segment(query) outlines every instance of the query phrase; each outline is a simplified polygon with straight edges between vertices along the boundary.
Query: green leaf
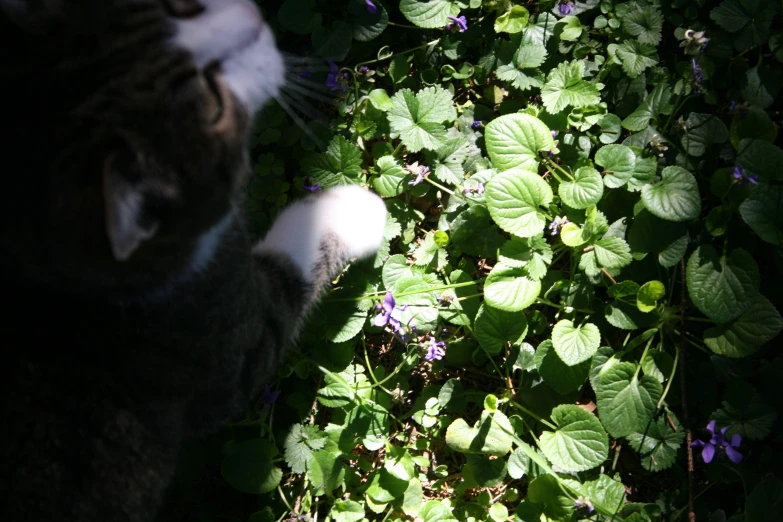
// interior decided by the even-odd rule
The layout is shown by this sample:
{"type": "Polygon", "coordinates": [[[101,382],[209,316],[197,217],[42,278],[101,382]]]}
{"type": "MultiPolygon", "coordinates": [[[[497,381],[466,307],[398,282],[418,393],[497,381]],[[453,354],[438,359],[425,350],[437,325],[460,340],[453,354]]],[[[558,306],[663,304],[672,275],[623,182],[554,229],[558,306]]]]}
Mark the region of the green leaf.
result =
{"type": "Polygon", "coordinates": [[[783,180],[783,169],[780,169],[780,165],[783,164],[783,150],[776,146],[764,140],[748,139],[743,139],[739,145],[739,153],[736,160],[736,163],[750,173],[757,174],[760,181],[764,181],[783,180]]]}
{"type": "Polygon", "coordinates": [[[435,150],[445,143],[447,133],[442,123],[456,120],[456,111],[453,105],[452,94],[438,86],[424,88],[415,95],[408,89],[399,90],[392,98],[392,106],[387,113],[388,119],[392,130],[398,133],[405,146],[413,153],[423,149],[435,150]]]}
{"type": "Polygon", "coordinates": [[[469,454],[486,454],[498,456],[502,456],[511,451],[514,431],[505,414],[501,410],[491,413],[485,410],[472,428],[461,418],[456,419],[448,428],[446,434],[446,443],[453,450],[469,454]]]}
{"type": "Polygon", "coordinates": [[[335,522],[359,522],[365,517],[365,511],[360,503],[350,500],[343,500],[337,499],[331,507],[330,514],[335,522]]]}
{"type": "Polygon", "coordinates": [[[729,132],[724,123],[717,116],[710,114],[706,114],[690,113],[686,119],[691,128],[681,137],[681,144],[689,155],[696,157],[702,156],[710,145],[715,144],[720,144],[726,141],[729,136],[729,132]]]}
{"type": "Polygon", "coordinates": [[[324,433],[319,430],[317,426],[295,424],[285,440],[285,458],[287,463],[295,473],[304,473],[307,469],[307,465],[312,456],[314,451],[318,450],[324,447],[328,439],[324,433]]]}
{"type": "Polygon", "coordinates": [[[489,305],[500,310],[512,312],[524,310],[534,303],[540,292],[541,286],[540,281],[527,278],[527,271],[523,268],[514,268],[498,263],[492,270],[488,276],[484,288],[484,298],[489,305]]]}
{"type": "Polygon", "coordinates": [[[736,48],[741,51],[763,44],[769,36],[769,28],[774,14],[778,7],[773,3],[756,0],[726,0],[710,12],[710,17],[727,32],[734,33],[733,41],[736,48]]]}
{"type": "Polygon", "coordinates": [[[720,256],[711,245],[702,245],[693,253],[687,263],[686,278],[689,294],[693,302],[701,312],[718,323],[726,323],[740,317],[757,299],[760,283],[760,276],[757,264],[749,254],[741,249],[737,249],[727,256],[720,256]]]}
{"type": "Polygon", "coordinates": [[[743,97],[750,103],[761,108],[767,108],[772,105],[779,92],[781,83],[781,72],[779,68],[761,65],[752,68],[747,72],[742,91],[743,97]]]}
{"type": "Polygon", "coordinates": [[[385,112],[389,110],[392,106],[392,101],[384,89],[375,89],[370,92],[368,96],[373,106],[378,109],[385,112]]]}
{"type": "Polygon", "coordinates": [[[464,176],[463,165],[470,151],[470,143],[465,137],[459,136],[460,137],[450,138],[437,150],[436,154],[427,154],[430,159],[429,164],[434,171],[436,177],[441,181],[448,184],[462,184],[464,176]]]}
{"type": "Polygon", "coordinates": [[[653,6],[648,6],[643,8],[638,8],[622,18],[622,25],[625,32],[636,37],[641,42],[647,44],[656,45],[660,42],[663,23],[663,15],[653,6]]]}
{"type": "Polygon", "coordinates": [[[744,139],[756,139],[774,143],[778,134],[777,126],[773,122],[768,113],[758,107],[752,106],[744,117],[736,117],[731,121],[730,131],[731,141],[735,148],[739,149],[740,142],[744,139]]]}
{"type": "Polygon", "coordinates": [[[409,452],[405,449],[400,447],[387,445],[386,454],[384,461],[384,468],[392,475],[402,480],[409,481],[415,477],[415,464],[413,459],[409,452]]]}
{"type": "Polygon", "coordinates": [[[639,290],[637,297],[637,308],[644,313],[650,312],[656,308],[658,304],[658,300],[662,298],[665,294],[665,286],[659,281],[654,280],[646,282],[639,290]]]}
{"type": "Polygon", "coordinates": [[[762,185],[755,188],[739,207],[740,214],[749,227],[764,241],[779,246],[783,245],[783,206],[781,202],[783,198],[783,188],[779,185],[762,185]]]}
{"type": "Polygon", "coordinates": [[[272,458],[276,452],[276,448],[268,441],[256,438],[236,444],[229,455],[225,457],[221,465],[221,474],[229,485],[242,492],[257,495],[266,493],[276,488],[282,475],[281,470],[272,464],[272,458]]]}
{"type": "Polygon", "coordinates": [[[594,324],[586,323],[575,326],[572,321],[564,319],[558,322],[554,327],[552,333],[552,343],[560,359],[568,365],[573,366],[590,359],[597,350],[600,344],[600,331],[594,324]]]}
{"type": "Polygon", "coordinates": [[[401,0],[399,4],[399,10],[408,20],[419,27],[428,28],[440,28],[445,26],[449,21],[447,17],[450,13],[451,3],[447,0],[431,0],[427,1],[413,0],[401,0]]]}
{"type": "Polygon", "coordinates": [[[636,365],[629,362],[621,362],[611,367],[599,377],[596,393],[599,418],[609,434],[616,438],[625,436],[637,431],[643,431],[652,419],[655,412],[656,404],[663,391],[660,383],[653,378],[645,375],[640,379],[636,374],[636,365]]]}
{"type": "Polygon", "coordinates": [[[621,120],[617,115],[609,113],[603,116],[602,118],[598,123],[600,130],[599,139],[602,144],[610,144],[615,142],[620,138],[622,130],[621,120]]]}
{"type": "Polygon", "coordinates": [[[499,117],[493,120],[485,128],[485,139],[487,150],[495,168],[499,170],[506,170],[518,168],[530,171],[537,171],[539,162],[538,151],[550,151],[553,146],[553,139],[547,126],[538,119],[527,114],[516,113],[499,117]]]}
{"type": "Polygon", "coordinates": [[[783,329],[783,320],[780,314],[771,302],[760,294],[754,303],[747,308],[738,318],[728,323],[715,326],[704,331],[704,342],[715,353],[729,357],[743,357],[754,353],[764,344],[775,338],[783,329]]]}
{"type": "Polygon", "coordinates": [[[677,166],[670,166],[663,169],[661,181],[655,185],[642,187],[642,200],[646,209],[661,219],[678,222],[689,221],[697,218],[701,212],[701,200],[696,179],[689,171],[677,166]]]}
{"type": "Polygon", "coordinates": [[[659,471],[669,468],[675,463],[677,452],[685,438],[685,431],[674,414],[669,413],[664,414],[644,428],[636,430],[627,436],[629,444],[641,457],[642,466],[649,471],[659,471]],[[668,417],[677,429],[673,429],[666,417],[668,417]]]}
{"type": "Polygon", "coordinates": [[[316,27],[320,26],[322,18],[321,15],[313,10],[310,0],[285,0],[281,6],[277,16],[279,22],[281,26],[290,31],[300,35],[306,35],[311,33],[316,27]]]}
{"type": "Polygon", "coordinates": [[[609,443],[607,435],[598,419],[592,414],[576,405],[561,405],[553,409],[551,419],[558,428],[555,432],[544,431],[540,436],[540,446],[546,457],[556,466],[570,472],[577,472],[589,470],[601,464],[608,456],[609,443]]]}
{"type": "Polygon", "coordinates": [[[443,307],[439,308],[440,317],[450,323],[458,325],[471,326],[474,321],[479,308],[480,302],[476,299],[472,299],[456,300],[458,299],[477,295],[477,288],[473,278],[470,274],[458,269],[450,273],[450,279],[452,283],[473,283],[467,285],[452,289],[453,294],[443,293],[447,295],[452,295],[455,299],[450,302],[447,307],[443,307]]]}
{"type": "Polygon", "coordinates": [[[504,459],[490,459],[483,455],[468,454],[466,464],[462,469],[466,481],[475,482],[480,487],[495,487],[501,485],[506,476],[506,463],[504,459]]]}
{"type": "Polygon", "coordinates": [[[447,499],[442,501],[438,500],[430,500],[419,510],[418,517],[425,522],[456,522],[456,519],[452,515],[452,508],[450,504],[447,504],[447,499]]]}
{"type": "Polygon", "coordinates": [[[572,41],[577,40],[582,33],[582,25],[578,17],[572,15],[564,17],[560,21],[564,26],[559,38],[564,41],[572,41]]]}
{"type": "Polygon", "coordinates": [[[508,474],[514,479],[520,479],[527,473],[530,465],[530,459],[522,448],[518,448],[513,451],[508,460],[508,474]]]}
{"type": "Polygon", "coordinates": [[[630,78],[634,78],[638,76],[648,68],[656,65],[658,61],[658,57],[655,46],[633,39],[627,39],[617,46],[617,55],[621,61],[622,67],[625,72],[630,78]]]}
{"type": "Polygon", "coordinates": [[[435,234],[429,231],[425,236],[422,242],[413,253],[415,265],[420,266],[432,265],[437,270],[442,270],[447,263],[447,253],[444,248],[439,247],[435,240],[435,234]]]}
{"type": "Polygon", "coordinates": [[[401,194],[408,188],[408,182],[413,178],[399,164],[395,158],[391,155],[382,157],[377,161],[376,166],[380,170],[380,175],[372,180],[372,185],[376,192],[382,196],[391,197],[401,194]]]}
{"type": "Polygon", "coordinates": [[[608,513],[616,513],[625,503],[625,488],[622,483],[602,474],[597,480],[588,481],[583,484],[583,494],[588,497],[593,505],[598,511],[608,513]]]}
{"type": "Polygon", "coordinates": [[[416,517],[423,502],[423,490],[421,482],[418,478],[412,478],[409,482],[403,497],[402,506],[403,512],[410,517],[416,517]]]}
{"type": "Polygon", "coordinates": [[[535,357],[536,365],[541,378],[556,392],[563,395],[580,389],[585,382],[588,376],[590,368],[590,361],[585,361],[573,366],[569,366],[561,360],[554,348],[550,340],[545,340],[540,344],[536,350],[535,357]]]}
{"type": "Polygon", "coordinates": [[[494,29],[496,33],[507,32],[505,33],[515,34],[520,32],[527,26],[529,18],[529,12],[524,6],[514,5],[510,9],[496,19],[494,25],[494,29]]]}
{"type": "Polygon", "coordinates": [[[598,104],[601,100],[596,86],[592,83],[583,80],[585,72],[583,61],[576,60],[574,61],[561,63],[549,73],[547,81],[541,90],[541,96],[544,105],[550,113],[555,114],[563,110],[566,106],[580,107],[598,104]]]}
{"type": "Polygon", "coordinates": [[[362,42],[366,42],[377,38],[386,28],[388,24],[388,13],[381,2],[376,4],[377,9],[375,13],[370,13],[366,3],[354,1],[348,5],[348,11],[350,14],[350,22],[352,26],[353,34],[353,39],[362,42]]]}
{"type": "Polygon", "coordinates": [[[353,30],[351,26],[342,21],[338,20],[327,27],[318,25],[313,31],[311,37],[312,45],[319,56],[337,62],[344,60],[350,50],[353,37],[353,30]]]}
{"type": "Polygon", "coordinates": [[[674,108],[671,102],[671,87],[665,82],[659,82],[645,99],[643,103],[632,113],[622,121],[622,126],[632,131],[641,131],[647,128],[651,120],[656,118],[661,114],[670,114],[674,108]]]}
{"type": "Polygon", "coordinates": [[[610,269],[621,268],[630,264],[632,260],[630,253],[630,249],[628,245],[623,239],[615,237],[609,237],[595,242],[595,249],[592,251],[595,255],[596,260],[599,266],[610,269]]]}
{"type": "Polygon", "coordinates": [[[313,182],[319,184],[324,188],[329,188],[340,185],[361,183],[362,154],[360,149],[341,136],[337,134],[330,142],[325,153],[307,157],[303,162],[303,167],[307,175],[313,178],[313,182]]]}
{"type": "Polygon", "coordinates": [[[308,463],[308,473],[314,487],[318,490],[323,490],[328,497],[333,497],[332,491],[344,483],[345,475],[345,470],[342,464],[342,454],[336,442],[329,439],[323,449],[314,452],[308,463]]]}
{"type": "Polygon", "coordinates": [[[380,504],[386,504],[403,497],[408,486],[408,482],[397,478],[384,469],[374,474],[366,491],[367,496],[374,502],[380,504]]]}
{"type": "Polygon", "coordinates": [[[497,228],[494,224],[486,207],[479,205],[469,207],[460,213],[450,225],[452,245],[464,253],[485,257],[493,257],[504,241],[497,228]]]}
{"type": "Polygon", "coordinates": [[[727,392],[720,408],[709,417],[716,420],[718,426],[725,426],[729,428],[727,435],[729,437],[734,434],[739,434],[744,438],[755,440],[761,440],[769,436],[775,423],[778,413],[776,409],[764,402],[749,384],[743,382],[732,385],[727,392]]]}
{"type": "Polygon", "coordinates": [[[532,172],[514,169],[503,172],[497,175],[487,184],[485,193],[488,207],[494,221],[504,230],[521,237],[530,237],[540,234],[544,229],[546,222],[546,218],[541,207],[545,208],[552,202],[553,196],[552,189],[541,177],[532,172]]]}
{"type": "Polygon", "coordinates": [[[475,326],[475,335],[482,347],[490,354],[497,354],[510,343],[515,346],[522,342],[527,332],[527,322],[525,314],[521,312],[512,312],[500,310],[483,303],[476,317],[475,326]]]}
{"type": "Polygon", "coordinates": [[[491,506],[489,510],[489,514],[490,518],[496,522],[503,522],[507,520],[509,516],[508,509],[506,506],[500,503],[496,503],[491,506]]]}
{"type": "Polygon", "coordinates": [[[755,487],[747,497],[745,513],[745,520],[748,522],[775,522],[777,518],[783,509],[783,482],[774,477],[768,477],[755,487]]]}
{"type": "Polygon", "coordinates": [[[599,172],[591,167],[581,167],[575,172],[574,181],[565,181],[561,183],[558,189],[559,194],[565,204],[576,209],[583,209],[596,204],[600,201],[603,194],[603,181],[599,172]]]}
{"type": "Polygon", "coordinates": [[[408,305],[408,309],[399,311],[399,320],[406,327],[416,326],[421,331],[429,331],[435,328],[438,318],[437,304],[432,291],[428,290],[431,286],[419,276],[408,278],[401,278],[394,284],[393,291],[394,296],[405,293],[411,294],[395,298],[398,306],[408,305]]]}
{"type": "Polygon", "coordinates": [[[543,505],[545,514],[549,519],[562,520],[567,520],[565,517],[571,514],[575,510],[573,506],[574,502],[572,498],[566,495],[555,476],[547,474],[536,477],[531,481],[528,487],[528,500],[537,504],[543,505]]]}
{"type": "Polygon", "coordinates": [[[595,157],[595,162],[604,168],[604,184],[609,188],[619,188],[628,182],[633,176],[636,163],[636,158],[634,153],[628,146],[614,144],[607,145],[598,150],[595,157]]]}

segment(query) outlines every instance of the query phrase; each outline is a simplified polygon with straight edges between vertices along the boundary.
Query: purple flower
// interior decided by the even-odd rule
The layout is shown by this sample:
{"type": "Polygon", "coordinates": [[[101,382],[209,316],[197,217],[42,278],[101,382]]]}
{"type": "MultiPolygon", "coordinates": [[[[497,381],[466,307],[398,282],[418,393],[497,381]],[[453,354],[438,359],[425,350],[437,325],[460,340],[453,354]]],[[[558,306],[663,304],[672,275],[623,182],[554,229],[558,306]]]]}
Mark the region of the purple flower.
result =
{"type": "Polygon", "coordinates": [[[461,32],[466,31],[468,27],[467,22],[465,16],[456,17],[452,16],[447,16],[447,18],[451,20],[454,24],[449,24],[445,27],[450,30],[455,23],[461,32]]]}
{"type": "Polygon", "coordinates": [[[367,7],[367,11],[371,14],[375,14],[377,11],[377,6],[370,0],[365,0],[366,5],[367,7]]]}
{"type": "Polygon", "coordinates": [[[594,507],[588,497],[578,497],[574,502],[574,508],[577,510],[583,510],[590,514],[594,513],[594,507]]]}
{"type": "Polygon", "coordinates": [[[698,65],[695,59],[692,59],[692,71],[694,79],[695,85],[694,90],[697,94],[702,87],[702,84],[704,77],[702,68],[698,65]]]}
{"type": "Polygon", "coordinates": [[[270,408],[278,398],[281,392],[279,390],[273,391],[270,389],[269,384],[265,384],[263,392],[259,401],[263,404],[262,408],[262,412],[264,412],[270,408]]]}
{"type": "Polygon", "coordinates": [[[313,193],[317,192],[321,190],[321,185],[317,183],[313,185],[303,185],[302,189],[308,192],[313,193]]]}
{"type": "Polygon", "coordinates": [[[348,89],[347,82],[343,80],[347,79],[347,74],[339,75],[339,68],[336,63],[331,60],[327,60],[330,68],[330,71],[326,78],[325,85],[333,91],[339,90],[344,91],[348,89]]]}
{"type": "Polygon", "coordinates": [[[574,6],[571,2],[567,1],[566,1],[559,3],[558,10],[561,16],[565,16],[569,15],[573,12],[574,6]]]}
{"type": "Polygon", "coordinates": [[[309,78],[312,76],[312,71],[308,70],[303,70],[298,73],[298,76],[302,77],[309,78]]]}
{"type": "Polygon", "coordinates": [[[362,73],[367,73],[369,70],[370,69],[366,66],[363,66],[358,70],[362,73]]]}
{"type": "Polygon", "coordinates": [[[561,227],[570,222],[566,219],[568,218],[564,216],[562,217],[555,217],[554,221],[549,225],[549,229],[551,232],[552,237],[558,233],[559,233],[561,227]]]}
{"type": "Polygon", "coordinates": [[[556,130],[551,130],[551,135],[554,140],[556,138],[558,133],[557,132],[556,130]]]}
{"type": "Polygon", "coordinates": [[[427,352],[424,357],[426,361],[442,360],[445,355],[445,351],[446,343],[441,341],[437,341],[436,337],[430,336],[429,341],[426,346],[427,352]]]}
{"type": "Polygon", "coordinates": [[[480,195],[484,194],[485,190],[485,187],[483,183],[478,183],[474,186],[468,187],[463,188],[463,194],[467,195],[473,193],[480,195]]]}
{"type": "Polygon", "coordinates": [[[754,185],[758,185],[758,180],[756,175],[745,175],[743,167],[738,166],[733,168],[732,174],[733,178],[737,181],[744,180],[754,185]]]}
{"type": "Polygon", "coordinates": [[[478,120],[474,120],[471,125],[471,128],[474,130],[478,130],[480,127],[481,123],[482,122],[478,120]]]}
{"type": "Polygon", "coordinates": [[[396,306],[396,303],[391,291],[387,291],[383,303],[376,306],[376,309],[383,311],[373,319],[373,323],[375,326],[380,327],[386,326],[387,324],[391,325],[395,333],[400,333],[402,329],[400,321],[392,316],[392,312],[395,310],[405,311],[407,309],[407,305],[400,307],[396,306]]]}
{"type": "Polygon", "coordinates": [[[423,165],[419,165],[418,162],[414,162],[414,164],[406,164],[405,168],[411,174],[415,175],[417,177],[408,183],[411,185],[417,185],[423,181],[430,171],[429,167],[423,165]]]}
{"type": "Polygon", "coordinates": [[[720,449],[724,450],[729,459],[735,464],[742,461],[743,455],[736,449],[740,446],[742,438],[740,434],[734,434],[729,442],[725,440],[725,434],[729,427],[722,428],[719,432],[715,432],[716,421],[712,419],[707,426],[707,430],[711,433],[711,439],[707,442],[700,440],[695,440],[690,447],[702,447],[701,456],[705,464],[709,464],[713,459],[717,450],[720,449]]]}

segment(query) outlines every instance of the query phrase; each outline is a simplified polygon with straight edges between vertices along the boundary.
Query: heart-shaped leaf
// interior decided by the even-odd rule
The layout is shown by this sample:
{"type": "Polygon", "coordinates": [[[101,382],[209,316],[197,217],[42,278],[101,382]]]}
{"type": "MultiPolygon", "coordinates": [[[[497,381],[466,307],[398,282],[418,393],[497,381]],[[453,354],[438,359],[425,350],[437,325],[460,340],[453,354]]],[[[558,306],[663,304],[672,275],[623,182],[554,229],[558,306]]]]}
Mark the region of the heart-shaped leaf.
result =
{"type": "Polygon", "coordinates": [[[583,209],[596,204],[600,201],[603,194],[603,181],[599,172],[593,168],[587,167],[581,167],[574,173],[574,181],[565,181],[560,184],[558,191],[561,198],[566,205],[578,209],[583,209]]]}
{"type": "Polygon", "coordinates": [[[491,215],[495,222],[504,230],[521,237],[530,237],[540,234],[544,229],[546,222],[546,218],[541,207],[546,207],[552,202],[553,192],[549,185],[539,176],[532,172],[514,169],[503,172],[493,177],[486,187],[486,200],[491,215]]]}
{"type": "Polygon", "coordinates": [[[556,466],[570,472],[586,471],[600,465],[608,456],[609,443],[607,435],[600,422],[594,415],[576,405],[561,405],[553,409],[551,417],[558,429],[554,432],[546,431],[540,435],[540,446],[546,457],[556,466]]]}
{"type": "Polygon", "coordinates": [[[561,360],[571,367],[591,358],[600,345],[600,332],[594,324],[589,323],[585,323],[575,327],[572,321],[564,319],[558,322],[554,327],[552,333],[552,341],[554,348],[561,360]]]}
{"type": "Polygon", "coordinates": [[[662,219],[678,222],[689,221],[697,218],[701,211],[701,200],[696,180],[692,173],[678,166],[670,166],[663,169],[662,174],[662,180],[653,186],[647,185],[642,188],[642,200],[646,208],[653,214],[662,219]]]}

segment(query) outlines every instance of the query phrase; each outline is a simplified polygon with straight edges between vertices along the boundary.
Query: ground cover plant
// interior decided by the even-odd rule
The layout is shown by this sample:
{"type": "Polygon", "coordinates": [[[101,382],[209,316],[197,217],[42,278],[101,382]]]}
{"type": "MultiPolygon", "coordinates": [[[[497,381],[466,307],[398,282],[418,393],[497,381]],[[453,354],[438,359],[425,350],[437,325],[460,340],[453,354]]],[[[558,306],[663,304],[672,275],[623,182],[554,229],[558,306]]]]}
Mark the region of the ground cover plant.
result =
{"type": "Polygon", "coordinates": [[[783,519],[780,338],[783,259],[783,152],[779,146],[783,49],[783,2],[756,0],[572,0],[513,2],[506,0],[289,0],[259,3],[291,56],[289,90],[262,118],[252,145],[255,175],[248,187],[248,206],[259,234],[288,201],[347,182],[366,186],[385,198],[389,212],[385,245],[375,259],[349,265],[304,330],[277,382],[271,383],[247,418],[209,439],[193,440],[183,455],[165,517],[205,521],[360,520],[475,521],[770,521],[783,519]]]}

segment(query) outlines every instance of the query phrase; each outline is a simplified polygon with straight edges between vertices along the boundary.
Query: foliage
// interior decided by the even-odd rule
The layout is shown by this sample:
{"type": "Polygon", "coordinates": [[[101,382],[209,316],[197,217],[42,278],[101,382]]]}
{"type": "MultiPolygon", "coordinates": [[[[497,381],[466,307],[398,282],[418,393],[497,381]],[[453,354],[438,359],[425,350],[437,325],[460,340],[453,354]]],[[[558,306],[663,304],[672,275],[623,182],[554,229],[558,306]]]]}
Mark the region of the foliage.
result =
{"type": "Polygon", "coordinates": [[[183,455],[172,497],[201,520],[271,521],[284,519],[471,521],[606,520],[636,522],[686,519],[691,499],[698,520],[778,520],[781,506],[780,353],[780,276],[783,266],[783,153],[776,142],[781,113],[782,3],[757,0],[567,0],[513,3],[508,0],[286,0],[261,3],[285,48],[315,59],[291,62],[291,89],[280,105],[310,116],[326,112],[332,120],[293,125],[278,106],[262,113],[253,145],[256,172],[248,188],[248,204],[260,234],[288,200],[305,195],[304,186],[367,185],[386,199],[389,214],[385,244],[375,259],[350,264],[311,320],[273,385],[281,397],[266,392],[256,408],[214,438],[194,442],[183,455]],[[711,437],[704,429],[712,419],[726,431],[710,443],[717,455],[706,464],[686,441],[711,437]],[[387,311],[376,310],[390,291],[394,301],[387,311]],[[726,459],[727,447],[742,454],[739,464],[726,459]],[[313,102],[296,94],[316,89],[313,102]],[[688,470],[688,452],[694,451],[694,470],[688,470]]]}

